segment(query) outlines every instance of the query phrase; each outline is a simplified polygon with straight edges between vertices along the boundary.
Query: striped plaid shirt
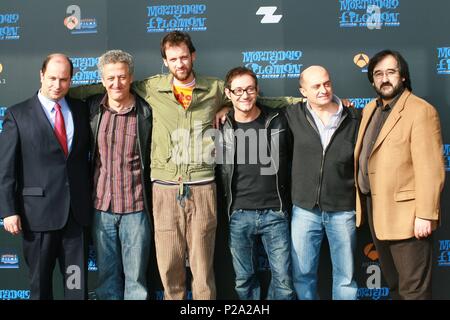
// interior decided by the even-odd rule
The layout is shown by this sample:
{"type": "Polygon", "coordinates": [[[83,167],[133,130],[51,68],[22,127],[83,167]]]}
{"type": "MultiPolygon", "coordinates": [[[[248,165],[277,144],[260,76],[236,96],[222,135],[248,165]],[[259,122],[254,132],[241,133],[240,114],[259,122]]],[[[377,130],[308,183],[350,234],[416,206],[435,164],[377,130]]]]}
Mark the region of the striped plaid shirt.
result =
{"type": "Polygon", "coordinates": [[[94,207],[98,210],[111,212],[120,214],[140,211],[144,210],[143,186],[141,178],[141,162],[138,148],[136,107],[134,105],[127,109],[117,113],[106,105],[106,95],[101,106],[103,113],[100,123],[97,136],[97,148],[94,181],[94,207]]]}

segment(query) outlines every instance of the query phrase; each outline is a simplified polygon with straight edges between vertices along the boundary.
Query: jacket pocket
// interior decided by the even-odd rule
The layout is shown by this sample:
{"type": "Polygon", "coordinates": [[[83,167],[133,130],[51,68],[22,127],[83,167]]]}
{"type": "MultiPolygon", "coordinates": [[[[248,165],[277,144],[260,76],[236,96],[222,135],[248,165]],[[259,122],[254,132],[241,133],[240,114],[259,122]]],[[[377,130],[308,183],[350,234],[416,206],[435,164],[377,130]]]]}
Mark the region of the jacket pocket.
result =
{"type": "Polygon", "coordinates": [[[415,191],[411,190],[408,190],[404,191],[396,192],[394,195],[394,200],[397,201],[406,201],[415,199],[415,191]]]}
{"type": "Polygon", "coordinates": [[[152,167],[156,167],[164,169],[170,160],[171,156],[171,147],[172,145],[170,136],[166,132],[161,132],[161,133],[153,135],[152,139],[151,148],[151,155],[152,167]]]}
{"type": "Polygon", "coordinates": [[[39,196],[43,197],[44,195],[44,189],[40,187],[24,187],[22,191],[22,195],[25,196],[39,196]]]}

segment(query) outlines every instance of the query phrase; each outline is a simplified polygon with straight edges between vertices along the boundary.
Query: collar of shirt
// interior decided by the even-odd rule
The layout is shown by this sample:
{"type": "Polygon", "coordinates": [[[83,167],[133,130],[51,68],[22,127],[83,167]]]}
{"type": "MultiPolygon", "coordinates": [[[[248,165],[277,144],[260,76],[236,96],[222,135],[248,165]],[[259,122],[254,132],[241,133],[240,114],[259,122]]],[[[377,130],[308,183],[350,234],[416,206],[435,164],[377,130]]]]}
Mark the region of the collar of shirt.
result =
{"type": "Polygon", "coordinates": [[[194,88],[196,84],[196,81],[195,76],[192,81],[189,83],[183,84],[185,83],[178,83],[176,85],[173,77],[172,81],[172,85],[179,88],[194,88]]]}
{"type": "Polygon", "coordinates": [[[404,90],[404,88],[402,91],[395,96],[389,104],[383,105],[383,102],[381,98],[382,97],[378,97],[377,102],[377,107],[382,107],[380,108],[384,111],[394,107],[402,94],[403,94],[404,90]]]}
{"type": "Polygon", "coordinates": [[[343,111],[343,106],[342,102],[339,97],[338,97],[335,95],[333,95],[333,99],[332,101],[336,103],[338,106],[338,110],[333,116],[337,117],[339,119],[341,118],[343,111]]]}
{"type": "MultiPolygon", "coordinates": [[[[340,119],[342,115],[343,111],[343,106],[342,102],[338,96],[334,95],[333,94],[332,102],[336,103],[338,106],[338,110],[331,117],[331,119],[328,125],[329,126],[336,125],[337,123],[340,119]]],[[[315,111],[313,110],[308,101],[306,103],[307,108],[310,112],[316,122],[316,126],[319,123],[323,125],[321,121],[315,111]]]]}
{"type": "Polygon", "coordinates": [[[50,115],[50,114],[54,114],[55,110],[54,109],[55,104],[58,103],[61,107],[62,112],[65,113],[66,111],[70,111],[70,110],[66,101],[65,98],[63,98],[57,101],[52,100],[48,98],[41,94],[40,90],[38,93],[38,98],[46,112],[50,115]]]}
{"type": "Polygon", "coordinates": [[[42,106],[45,115],[53,128],[55,127],[56,110],[54,107],[57,102],[61,107],[61,111],[64,119],[66,130],[67,140],[69,151],[70,151],[72,147],[72,143],[74,132],[74,125],[73,120],[72,113],[65,98],[63,98],[57,101],[54,101],[42,95],[40,91],[38,93],[38,98],[42,106]]]}
{"type": "Polygon", "coordinates": [[[70,138],[73,133],[73,125],[72,114],[67,102],[66,103],[65,97],[57,101],[52,100],[46,97],[39,91],[38,94],[38,98],[41,104],[43,110],[52,127],[54,127],[56,114],[55,104],[57,103],[61,106],[61,110],[65,123],[66,128],[66,132],[70,138]]]}
{"type": "Polygon", "coordinates": [[[104,110],[106,110],[114,114],[119,114],[121,115],[126,114],[134,110],[135,108],[136,103],[135,102],[130,106],[122,110],[118,111],[115,110],[109,107],[108,102],[108,96],[109,95],[105,94],[100,103],[104,110]]]}

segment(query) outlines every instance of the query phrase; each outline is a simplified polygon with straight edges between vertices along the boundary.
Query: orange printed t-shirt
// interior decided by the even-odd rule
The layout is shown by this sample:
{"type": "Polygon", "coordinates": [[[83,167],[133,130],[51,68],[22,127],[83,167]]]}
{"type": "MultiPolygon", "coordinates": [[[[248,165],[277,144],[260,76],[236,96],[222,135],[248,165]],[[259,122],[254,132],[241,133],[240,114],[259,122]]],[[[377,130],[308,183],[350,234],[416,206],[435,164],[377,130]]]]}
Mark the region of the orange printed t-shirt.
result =
{"type": "Polygon", "coordinates": [[[187,109],[190,105],[192,98],[192,93],[195,86],[195,78],[191,83],[184,85],[181,86],[173,84],[173,90],[175,97],[184,109],[187,109]]]}

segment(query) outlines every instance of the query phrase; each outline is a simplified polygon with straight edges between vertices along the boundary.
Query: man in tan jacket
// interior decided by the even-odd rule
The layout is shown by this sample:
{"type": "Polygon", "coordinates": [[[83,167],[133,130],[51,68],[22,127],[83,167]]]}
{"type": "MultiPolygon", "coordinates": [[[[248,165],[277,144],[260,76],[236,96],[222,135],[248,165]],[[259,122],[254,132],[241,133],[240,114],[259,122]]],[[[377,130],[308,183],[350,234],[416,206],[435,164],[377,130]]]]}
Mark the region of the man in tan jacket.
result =
{"type": "Polygon", "coordinates": [[[439,117],[433,106],[411,93],[411,82],[407,63],[399,53],[391,50],[385,50],[378,53],[370,60],[368,68],[368,77],[379,97],[370,103],[364,108],[355,151],[355,178],[357,189],[357,226],[361,226],[363,217],[362,212],[366,213],[373,240],[379,255],[381,269],[390,289],[391,297],[395,299],[431,299],[432,240],[430,236],[438,224],[440,217],[440,196],[443,186],[445,174],[442,152],[442,141],[439,117]]]}

